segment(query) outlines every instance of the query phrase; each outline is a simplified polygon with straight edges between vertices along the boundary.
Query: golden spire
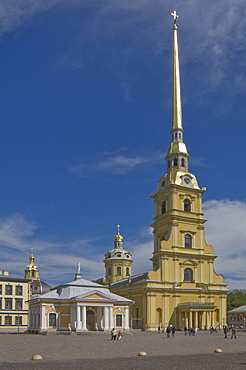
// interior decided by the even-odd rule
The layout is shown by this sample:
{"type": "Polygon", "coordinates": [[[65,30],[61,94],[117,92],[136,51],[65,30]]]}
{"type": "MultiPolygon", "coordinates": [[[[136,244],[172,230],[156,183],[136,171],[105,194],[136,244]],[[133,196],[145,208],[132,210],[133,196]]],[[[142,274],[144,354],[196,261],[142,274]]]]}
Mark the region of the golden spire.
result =
{"type": "Polygon", "coordinates": [[[179,60],[178,47],[177,30],[177,26],[176,22],[177,22],[178,15],[176,11],[170,14],[173,16],[174,20],[173,30],[174,32],[174,45],[173,66],[173,92],[172,113],[172,130],[177,129],[181,129],[182,131],[182,113],[181,94],[180,81],[179,60]]]}

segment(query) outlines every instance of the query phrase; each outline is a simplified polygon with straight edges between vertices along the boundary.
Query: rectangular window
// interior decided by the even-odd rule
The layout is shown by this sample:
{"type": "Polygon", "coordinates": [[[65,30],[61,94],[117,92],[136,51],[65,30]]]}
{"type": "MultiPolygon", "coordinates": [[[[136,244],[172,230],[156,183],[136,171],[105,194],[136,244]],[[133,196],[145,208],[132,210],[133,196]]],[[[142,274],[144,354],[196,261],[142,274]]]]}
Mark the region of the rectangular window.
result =
{"type": "Polygon", "coordinates": [[[15,308],[21,310],[22,310],[23,306],[22,301],[24,300],[20,299],[17,298],[15,301],[15,308]]]}
{"type": "Polygon", "coordinates": [[[5,301],[5,309],[12,309],[12,298],[6,298],[5,301]]]}
{"type": "Polygon", "coordinates": [[[110,266],[108,269],[108,275],[110,276],[112,272],[112,270],[110,266]]]}
{"type": "Polygon", "coordinates": [[[5,325],[12,325],[12,317],[10,316],[6,316],[5,319],[5,325]]]}
{"type": "Polygon", "coordinates": [[[12,285],[6,285],[5,288],[5,294],[8,295],[12,295],[12,285]]]}
{"type": "Polygon", "coordinates": [[[2,316],[0,316],[0,327],[2,324],[2,316]]]}
{"type": "Polygon", "coordinates": [[[22,325],[22,316],[15,316],[15,325],[18,326],[22,325]]]}
{"type": "Polygon", "coordinates": [[[16,285],[16,295],[23,295],[22,290],[22,286],[18,285],[17,287],[16,285]]]}
{"type": "Polygon", "coordinates": [[[230,317],[230,320],[232,320],[232,315],[228,316],[230,317]]]}
{"type": "Polygon", "coordinates": [[[117,267],[117,276],[120,276],[121,274],[121,267],[117,267]]]}
{"type": "Polygon", "coordinates": [[[0,298],[0,309],[2,309],[2,298],[0,298]]]}
{"type": "Polygon", "coordinates": [[[237,320],[237,316],[235,314],[234,316],[234,320],[236,321],[237,320]]]}
{"type": "Polygon", "coordinates": [[[56,326],[56,314],[54,313],[50,313],[49,316],[49,327],[51,327],[55,328],[56,326]]]}
{"type": "Polygon", "coordinates": [[[0,284],[0,294],[2,294],[2,284],[0,284]]]}
{"type": "Polygon", "coordinates": [[[116,317],[116,327],[122,327],[122,315],[121,314],[117,314],[116,317]]]}

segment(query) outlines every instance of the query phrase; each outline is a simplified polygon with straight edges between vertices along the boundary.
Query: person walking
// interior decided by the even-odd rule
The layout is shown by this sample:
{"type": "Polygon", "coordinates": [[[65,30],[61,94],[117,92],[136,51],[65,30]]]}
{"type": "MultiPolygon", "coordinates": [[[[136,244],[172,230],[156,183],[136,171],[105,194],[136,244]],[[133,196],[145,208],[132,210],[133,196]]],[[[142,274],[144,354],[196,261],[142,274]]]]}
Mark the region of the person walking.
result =
{"type": "Polygon", "coordinates": [[[111,331],[111,340],[116,340],[117,332],[114,327],[111,331]]]}
{"type": "Polygon", "coordinates": [[[232,338],[236,339],[236,329],[234,326],[231,330],[231,339],[234,339],[232,338]]]}
{"type": "Polygon", "coordinates": [[[172,335],[174,338],[175,334],[175,327],[173,327],[172,330],[172,335]]]}
{"type": "Polygon", "coordinates": [[[123,333],[120,329],[118,333],[118,338],[116,339],[121,340],[122,336],[123,338],[123,333]]]}
{"type": "Polygon", "coordinates": [[[224,337],[226,339],[228,339],[228,335],[227,337],[228,330],[227,326],[225,326],[223,327],[224,337]]]}
{"type": "Polygon", "coordinates": [[[184,335],[187,336],[187,327],[185,325],[184,330],[184,335]]]}
{"type": "Polygon", "coordinates": [[[170,327],[168,326],[166,330],[167,336],[168,339],[170,336],[170,327]]]}

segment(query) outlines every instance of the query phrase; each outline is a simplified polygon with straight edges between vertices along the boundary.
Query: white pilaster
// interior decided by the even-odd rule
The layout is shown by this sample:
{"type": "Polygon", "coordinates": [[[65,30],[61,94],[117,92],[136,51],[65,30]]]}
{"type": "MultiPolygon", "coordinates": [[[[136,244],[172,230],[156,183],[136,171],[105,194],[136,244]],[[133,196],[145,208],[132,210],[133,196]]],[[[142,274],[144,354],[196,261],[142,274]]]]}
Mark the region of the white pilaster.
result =
{"type": "Polygon", "coordinates": [[[42,330],[46,330],[47,328],[46,312],[46,305],[42,304],[41,307],[41,312],[40,325],[40,329],[42,330]]]}
{"type": "Polygon", "coordinates": [[[115,326],[113,320],[113,308],[111,305],[109,308],[109,328],[111,329],[115,326]]]}
{"type": "Polygon", "coordinates": [[[124,326],[125,330],[129,330],[129,307],[125,307],[125,319],[124,326]]]}

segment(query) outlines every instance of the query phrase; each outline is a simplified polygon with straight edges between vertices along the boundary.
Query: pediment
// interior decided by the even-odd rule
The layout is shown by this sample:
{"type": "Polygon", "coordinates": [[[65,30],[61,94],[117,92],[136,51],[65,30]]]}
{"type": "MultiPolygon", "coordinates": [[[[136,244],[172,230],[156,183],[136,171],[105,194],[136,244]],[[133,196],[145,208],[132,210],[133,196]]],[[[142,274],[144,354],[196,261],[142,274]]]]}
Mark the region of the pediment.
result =
{"type": "Polygon", "coordinates": [[[76,297],[76,299],[97,300],[110,300],[110,297],[106,294],[100,293],[102,292],[94,291],[89,291],[91,292],[86,292],[76,297]]]}
{"type": "Polygon", "coordinates": [[[196,265],[197,267],[198,263],[191,259],[188,259],[180,263],[180,265],[191,266],[195,267],[196,265]]]}

